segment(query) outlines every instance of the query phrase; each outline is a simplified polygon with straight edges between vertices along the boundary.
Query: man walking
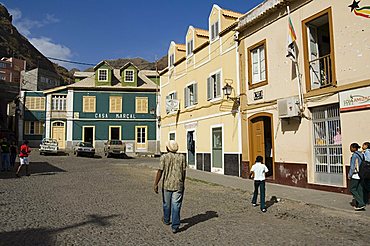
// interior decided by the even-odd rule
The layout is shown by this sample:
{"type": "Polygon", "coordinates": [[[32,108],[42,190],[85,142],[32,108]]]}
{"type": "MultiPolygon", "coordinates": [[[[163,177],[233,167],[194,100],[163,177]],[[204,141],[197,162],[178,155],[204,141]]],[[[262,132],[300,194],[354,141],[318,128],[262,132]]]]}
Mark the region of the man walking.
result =
{"type": "Polygon", "coordinates": [[[26,167],[26,176],[30,176],[29,171],[29,161],[28,157],[31,151],[31,150],[28,145],[28,141],[26,139],[20,149],[20,153],[19,155],[20,159],[20,163],[16,173],[17,178],[18,177],[20,177],[19,173],[23,165],[27,166],[26,167]]]}
{"type": "Polygon", "coordinates": [[[180,223],[180,214],[182,202],[184,191],[184,185],[186,174],[186,169],[187,165],[185,160],[185,156],[176,152],[178,151],[178,145],[176,141],[172,140],[166,143],[167,153],[161,156],[160,161],[160,166],[155,179],[154,188],[155,193],[158,193],[158,183],[163,175],[162,185],[163,215],[163,223],[167,225],[171,224],[170,221],[172,213],[172,223],[171,227],[173,233],[177,233],[179,229],[180,223]]]}

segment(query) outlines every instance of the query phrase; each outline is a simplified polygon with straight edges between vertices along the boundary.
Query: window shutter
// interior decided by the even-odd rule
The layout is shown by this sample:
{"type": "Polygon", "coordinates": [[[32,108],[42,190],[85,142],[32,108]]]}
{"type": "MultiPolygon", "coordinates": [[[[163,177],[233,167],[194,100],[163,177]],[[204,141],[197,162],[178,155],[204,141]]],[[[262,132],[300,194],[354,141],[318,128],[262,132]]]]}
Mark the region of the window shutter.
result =
{"type": "Polygon", "coordinates": [[[214,23],[211,27],[211,40],[214,40],[214,23]]]}
{"type": "Polygon", "coordinates": [[[173,99],[176,99],[177,101],[177,92],[174,92],[174,96],[173,99]]]}
{"type": "Polygon", "coordinates": [[[25,121],[24,127],[26,128],[24,130],[25,134],[29,134],[30,132],[30,122],[29,121],[25,121]]]}
{"type": "Polygon", "coordinates": [[[166,96],[166,104],[165,102],[166,111],[167,115],[170,111],[169,108],[167,104],[167,101],[171,98],[168,96],[166,96]]]}
{"type": "Polygon", "coordinates": [[[197,83],[193,84],[193,90],[194,104],[197,104],[198,103],[197,92],[197,83]]]}
{"type": "Polygon", "coordinates": [[[212,98],[212,87],[211,82],[212,84],[211,77],[210,77],[208,78],[207,79],[207,100],[211,100],[212,98]]]}
{"type": "Polygon", "coordinates": [[[214,34],[215,37],[213,38],[217,38],[219,34],[219,23],[218,20],[215,24],[215,36],[214,34]]]}
{"type": "Polygon", "coordinates": [[[143,106],[142,104],[143,110],[144,113],[148,113],[148,98],[144,98],[143,101],[143,106]]]}
{"type": "Polygon", "coordinates": [[[216,76],[216,81],[215,79],[216,87],[216,93],[215,93],[216,95],[214,96],[219,97],[221,96],[221,84],[220,73],[217,73],[216,76]]]}
{"type": "Polygon", "coordinates": [[[189,100],[188,95],[189,97],[188,92],[188,87],[185,87],[184,90],[185,107],[186,109],[189,105],[189,100]]]}

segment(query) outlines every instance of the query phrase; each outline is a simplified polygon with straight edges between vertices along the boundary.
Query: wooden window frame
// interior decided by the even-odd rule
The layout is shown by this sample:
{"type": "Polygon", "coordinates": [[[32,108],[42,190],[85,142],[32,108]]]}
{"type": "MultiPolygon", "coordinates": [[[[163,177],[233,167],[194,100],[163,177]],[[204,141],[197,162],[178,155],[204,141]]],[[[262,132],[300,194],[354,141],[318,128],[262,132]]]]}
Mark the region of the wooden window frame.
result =
{"type": "Polygon", "coordinates": [[[45,109],[45,97],[26,97],[25,102],[25,107],[30,111],[44,111],[45,109]],[[36,105],[39,105],[39,107],[36,107],[36,105]],[[39,100],[39,102],[36,101],[39,100]]]}
{"type": "MultiPolygon", "coordinates": [[[[109,113],[122,113],[122,96],[109,96],[109,113]],[[120,105],[120,106],[117,110],[117,106],[116,104],[116,108],[112,108],[111,105],[112,107],[112,101],[114,100],[118,100],[120,105]]],[[[114,102],[117,103],[117,101],[114,102]]]]}
{"type": "Polygon", "coordinates": [[[83,103],[82,101],[83,107],[83,112],[86,113],[95,113],[96,111],[96,96],[83,96],[83,103]],[[94,100],[94,104],[93,109],[87,108],[86,103],[86,101],[84,100],[91,99],[93,98],[94,100]]]}
{"type": "Polygon", "coordinates": [[[149,102],[148,97],[136,97],[135,100],[135,112],[138,113],[142,113],[147,114],[148,112],[149,104],[148,106],[149,102]],[[141,101],[146,100],[146,110],[144,109],[143,111],[142,102],[140,103],[141,107],[139,109],[138,104],[139,106],[138,102],[140,99],[141,101]]]}
{"type": "Polygon", "coordinates": [[[127,69],[125,70],[124,71],[124,82],[131,83],[135,82],[135,70],[131,69],[127,69]],[[132,80],[127,80],[127,72],[132,72],[132,80]]]}
{"type": "Polygon", "coordinates": [[[331,7],[328,8],[323,10],[307,18],[302,21],[302,33],[304,60],[305,79],[306,87],[306,92],[314,91],[319,90],[325,88],[329,87],[328,86],[322,87],[315,89],[311,89],[311,80],[309,68],[308,39],[307,28],[307,24],[312,21],[318,18],[327,14],[328,15],[330,42],[330,47],[331,51],[330,54],[332,65],[332,84],[330,85],[329,86],[335,87],[337,83],[336,79],[336,75],[335,70],[336,72],[335,62],[334,39],[334,35],[332,11],[331,7]]]}
{"type": "Polygon", "coordinates": [[[267,54],[267,44],[266,39],[265,39],[251,46],[247,49],[248,65],[248,85],[249,89],[252,89],[267,85],[268,83],[268,73],[267,54]],[[261,81],[257,83],[253,84],[253,76],[252,63],[252,59],[251,52],[256,49],[260,47],[260,46],[264,46],[265,64],[265,80],[261,81]]]}
{"type": "Polygon", "coordinates": [[[101,82],[108,82],[109,81],[109,77],[108,73],[109,73],[108,69],[98,69],[98,81],[101,82]],[[106,71],[106,80],[104,80],[100,79],[100,72],[103,72],[101,71],[106,71]]]}
{"type": "Polygon", "coordinates": [[[43,135],[44,133],[44,122],[40,121],[25,121],[24,124],[24,134],[27,135],[43,135]],[[32,122],[34,126],[34,133],[31,133],[31,126],[32,122]],[[36,125],[38,126],[36,132],[36,125]]]}

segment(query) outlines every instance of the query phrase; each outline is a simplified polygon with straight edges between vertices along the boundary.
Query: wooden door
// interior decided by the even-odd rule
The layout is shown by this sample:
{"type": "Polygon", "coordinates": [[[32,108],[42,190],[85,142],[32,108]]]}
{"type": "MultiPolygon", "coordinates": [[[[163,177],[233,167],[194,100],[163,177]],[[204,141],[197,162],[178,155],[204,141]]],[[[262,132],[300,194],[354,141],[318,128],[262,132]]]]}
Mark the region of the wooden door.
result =
{"type": "Polygon", "coordinates": [[[265,156],[265,152],[264,133],[264,122],[262,118],[259,118],[255,120],[252,120],[251,125],[251,154],[250,165],[253,165],[257,156],[259,155],[263,157],[265,156]]]}
{"type": "Polygon", "coordinates": [[[65,132],[64,125],[62,126],[53,126],[52,134],[52,138],[56,139],[58,142],[58,147],[62,149],[66,148],[65,147],[65,132]]]}
{"type": "Polygon", "coordinates": [[[137,126],[136,129],[136,150],[142,151],[146,151],[147,149],[147,126],[137,126]]]}

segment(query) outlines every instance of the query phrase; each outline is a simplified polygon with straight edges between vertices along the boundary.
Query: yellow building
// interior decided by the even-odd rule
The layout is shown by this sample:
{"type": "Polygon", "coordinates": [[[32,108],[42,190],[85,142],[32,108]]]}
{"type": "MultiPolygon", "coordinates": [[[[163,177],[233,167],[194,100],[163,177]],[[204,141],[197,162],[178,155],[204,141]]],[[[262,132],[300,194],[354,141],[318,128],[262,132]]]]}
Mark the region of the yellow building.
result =
{"type": "MultiPolygon", "coordinates": [[[[249,168],[257,155],[262,155],[271,170],[271,179],[278,183],[298,186],[340,191],[344,191],[347,184],[347,174],[350,156],[349,145],[353,142],[363,143],[370,140],[370,61],[370,28],[369,13],[360,8],[370,5],[370,0],[362,0],[356,7],[351,0],[346,1],[328,0],[267,0],[239,18],[236,30],[239,41],[240,67],[239,73],[242,122],[242,152],[243,174],[248,174],[249,168]],[[295,31],[296,40],[293,44],[295,48],[297,65],[287,57],[288,15],[287,4],[290,9],[290,19],[295,31]]],[[[228,124],[224,131],[231,135],[232,127],[228,124]]]]}
{"type": "Polygon", "coordinates": [[[184,153],[191,168],[229,175],[239,176],[241,172],[241,118],[238,110],[239,106],[237,100],[227,99],[222,92],[222,88],[227,84],[234,87],[235,94],[239,94],[237,43],[234,39],[234,29],[237,25],[237,20],[242,14],[222,9],[218,6],[214,5],[209,16],[209,30],[202,30],[190,26],[185,37],[185,45],[171,42],[168,52],[168,68],[161,72],[161,126],[160,130],[161,138],[161,151],[166,152],[165,142],[174,138],[179,144],[179,152],[184,153]]]}

